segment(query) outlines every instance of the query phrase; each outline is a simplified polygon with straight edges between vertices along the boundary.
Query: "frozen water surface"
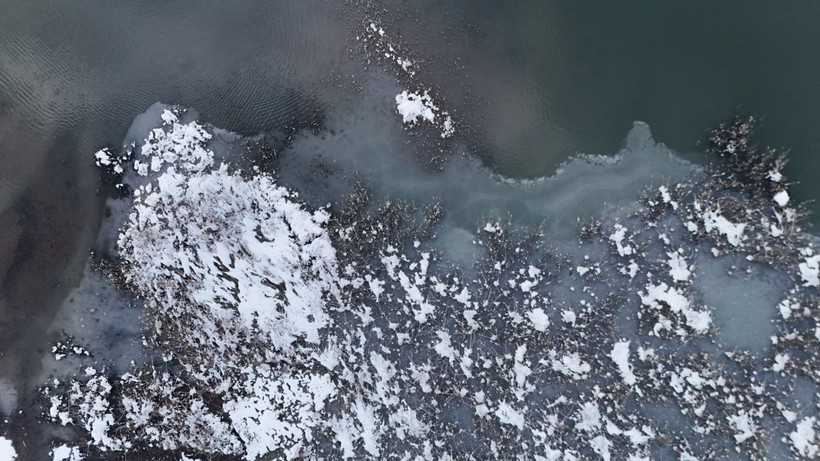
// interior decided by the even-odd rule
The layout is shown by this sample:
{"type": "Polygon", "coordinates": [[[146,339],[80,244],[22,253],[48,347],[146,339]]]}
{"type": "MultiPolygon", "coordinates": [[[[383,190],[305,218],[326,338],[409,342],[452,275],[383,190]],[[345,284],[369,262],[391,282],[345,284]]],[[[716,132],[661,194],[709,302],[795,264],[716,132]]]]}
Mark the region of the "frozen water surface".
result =
{"type": "Polygon", "coordinates": [[[581,156],[562,165],[556,176],[530,180],[513,180],[496,176],[472,158],[464,158],[466,146],[455,145],[452,151],[441,154],[439,147],[426,141],[418,142],[412,135],[403,142],[395,142],[396,137],[402,140],[400,118],[395,115],[389,96],[400,90],[393,83],[374,75],[370,84],[373,90],[347,107],[340,107],[327,113],[326,128],[316,135],[309,132],[299,135],[285,153],[279,170],[281,183],[307,193],[306,197],[317,204],[332,203],[340,197],[340,192],[349,191],[357,179],[362,179],[378,198],[404,199],[422,203],[442,199],[447,210],[445,223],[470,231],[480,219],[513,217],[515,221],[530,225],[543,224],[549,236],[558,240],[572,239],[579,218],[587,219],[600,213],[607,207],[615,208],[631,203],[644,187],[678,181],[690,173],[692,166],[673,156],[667,148],[653,140],[648,126],[638,122],[628,134],[624,148],[613,156],[581,156]],[[315,186],[317,170],[325,171],[327,176],[315,186]],[[425,163],[435,163],[435,171],[431,172],[425,163]]]}
{"type": "MultiPolygon", "coordinates": [[[[780,453],[811,455],[817,389],[812,377],[817,358],[816,296],[811,265],[816,240],[795,226],[796,210],[680,160],[652,138],[647,125],[636,122],[617,157],[580,157],[567,163],[553,178],[516,182],[492,175],[464,154],[432,162],[412,146],[425,145],[424,134],[412,134],[385,156],[377,137],[363,133],[402,129],[388,101],[379,117],[348,115],[319,132],[305,131],[263,171],[254,160],[259,155],[246,140],[203,124],[192,110],[155,105],[134,124],[123,152],[124,174],[112,178],[132,195],[112,200],[102,234],[120,234],[111,256],[121,270],[114,278],[144,299],[146,349],[127,353],[135,362],[126,372],[103,355],[70,384],[51,379],[43,390],[53,421],[85,428],[92,453],[161,449],[253,459],[274,451],[288,458],[307,456],[398,458],[407,453],[428,457],[503,458],[510,452],[544,457],[649,459],[666,454],[697,459],[749,459],[780,453]],[[172,390],[192,389],[178,400],[162,400],[172,390]],[[204,424],[191,433],[179,432],[186,420],[204,424]],[[274,178],[302,194],[275,188],[274,178]],[[351,148],[333,152],[333,143],[351,148]]],[[[137,331],[104,327],[89,335],[81,321],[74,338],[86,341],[87,351],[107,350],[110,335],[137,338],[137,331]]],[[[74,296],[108,305],[115,298],[99,274],[89,274],[74,296]]],[[[104,314],[127,324],[133,308],[117,300],[104,314]]]]}
{"type": "MultiPolygon", "coordinates": [[[[283,36],[282,53],[299,53],[306,44],[323,52],[299,54],[300,65],[275,78],[260,70],[263,82],[300,88],[304,94],[269,98],[266,122],[291,117],[284,129],[255,135],[264,122],[235,120],[229,128],[253,126],[250,137],[215,127],[230,110],[225,104],[254,101],[244,81],[222,88],[200,116],[194,108],[156,103],[135,119],[121,144],[86,155],[101,168],[105,208],[92,257],[54,318],[47,338],[32,338],[29,354],[42,359],[20,382],[0,381],[0,407],[17,447],[48,452],[53,459],[118,459],[124,456],[187,459],[345,458],[350,459],[745,459],[814,458],[818,453],[818,240],[800,227],[804,209],[792,198],[781,160],[748,147],[750,122],[739,120],[714,132],[706,147],[717,161],[705,167],[685,162],[653,136],[647,123],[633,122],[620,149],[601,155],[576,154],[550,176],[524,180],[493,174],[486,150],[547,137],[563,143],[562,133],[538,128],[543,101],[527,98],[530,79],[515,80],[484,114],[450,98],[397,32],[355,4],[344,13],[365,13],[367,20],[341,26],[323,11],[323,43],[283,36]],[[20,385],[37,385],[40,398],[15,414],[20,385]],[[363,61],[338,59],[324,43],[348,43],[363,61]],[[313,100],[333,101],[311,114],[299,112],[313,100]],[[494,122],[478,136],[479,112],[494,122]],[[321,76],[322,85],[305,87],[297,83],[321,76]],[[347,26],[356,29],[347,42],[341,39],[347,26]]],[[[59,125],[71,115],[34,94],[32,101],[55,116],[47,122],[59,125]]],[[[226,77],[237,61],[209,63],[211,75],[226,77]]],[[[240,50],[250,69],[269,69],[270,62],[240,50]]],[[[199,31],[174,43],[185,48],[201,40],[218,47],[199,31]]],[[[49,54],[48,48],[29,43],[16,48],[49,54]]],[[[51,72],[24,62],[35,77],[51,72]]],[[[13,225],[5,231],[13,241],[20,233],[13,225]]],[[[293,22],[310,17],[297,8],[293,22]]],[[[149,41],[166,43],[160,33],[149,41]]]]}
{"type": "Polygon", "coordinates": [[[719,331],[719,337],[724,347],[744,349],[759,352],[771,344],[771,338],[776,332],[774,317],[780,314],[772,307],[777,305],[784,296],[789,283],[786,276],[767,267],[749,263],[741,258],[731,258],[726,262],[707,256],[696,261],[696,279],[693,288],[702,295],[702,302],[710,308],[714,315],[716,327],[719,331]]]}

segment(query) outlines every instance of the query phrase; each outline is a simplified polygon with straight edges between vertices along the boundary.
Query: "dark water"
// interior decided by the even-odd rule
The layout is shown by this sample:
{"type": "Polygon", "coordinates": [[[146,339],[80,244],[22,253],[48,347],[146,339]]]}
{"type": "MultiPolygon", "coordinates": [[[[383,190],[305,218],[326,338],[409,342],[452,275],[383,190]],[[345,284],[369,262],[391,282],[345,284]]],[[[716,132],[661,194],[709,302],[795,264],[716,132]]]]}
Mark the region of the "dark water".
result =
{"type": "MultiPolygon", "coordinates": [[[[41,357],[51,341],[46,334],[64,297],[79,281],[99,224],[102,197],[98,195],[99,177],[91,154],[104,145],[119,145],[134,116],[158,100],[194,105],[204,116],[231,129],[252,133],[289,125],[295,119],[311,117],[336,89],[322,80],[343,71],[348,59],[344,49],[349,31],[338,15],[338,5],[321,2],[292,2],[287,6],[263,2],[247,3],[241,7],[223,2],[151,2],[112,4],[108,2],[0,2],[0,378],[22,386],[37,384],[41,357]]],[[[37,415],[24,415],[12,432],[37,431],[30,423],[37,415]]],[[[21,391],[18,396],[20,408],[28,408],[31,395],[21,391]]],[[[10,392],[1,381],[0,392],[10,392]]],[[[40,437],[28,434],[29,441],[40,437]]]]}
{"type": "Polygon", "coordinates": [[[690,152],[706,130],[738,112],[764,117],[760,143],[791,148],[790,177],[801,183],[794,188],[801,200],[818,199],[816,172],[820,167],[820,110],[820,86],[816,85],[820,69],[820,33],[820,5],[816,2],[720,1],[659,2],[632,0],[621,2],[563,1],[516,1],[394,2],[390,10],[397,13],[394,25],[427,63],[425,71],[456,108],[477,115],[480,134],[498,171],[512,176],[540,176],[548,173],[573,152],[607,153],[619,144],[635,119],[650,124],[657,139],[679,151],[690,152]]]}
{"type": "Polygon", "coordinates": [[[100,219],[99,183],[90,155],[101,146],[120,143],[134,116],[157,101],[194,107],[214,125],[243,133],[283,129],[314,118],[356,89],[363,62],[355,40],[367,18],[377,18],[419,64],[419,80],[434,89],[459,121],[468,144],[501,174],[522,177],[544,176],[575,152],[614,153],[635,119],[649,122],[657,139],[680,151],[691,151],[706,130],[738,111],[765,117],[760,143],[792,147],[790,172],[797,200],[817,199],[820,135],[820,90],[815,77],[820,74],[820,3],[751,1],[629,2],[388,1],[373,7],[356,2],[300,1],[195,2],[1,1],[0,6],[0,375],[19,379],[35,375],[41,351],[34,351],[67,290],[77,283],[100,219]]]}

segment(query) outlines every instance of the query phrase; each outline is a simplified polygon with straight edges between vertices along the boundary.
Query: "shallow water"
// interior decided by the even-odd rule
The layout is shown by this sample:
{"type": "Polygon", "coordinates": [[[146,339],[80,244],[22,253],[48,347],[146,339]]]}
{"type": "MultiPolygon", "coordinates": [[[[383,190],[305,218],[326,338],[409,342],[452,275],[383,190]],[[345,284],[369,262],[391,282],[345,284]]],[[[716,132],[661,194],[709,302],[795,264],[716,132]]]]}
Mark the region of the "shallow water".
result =
{"type": "MultiPolygon", "coordinates": [[[[45,335],[60,307],[82,276],[89,249],[94,247],[103,206],[98,174],[90,155],[103,145],[119,146],[133,118],[157,101],[195,107],[209,123],[243,134],[270,131],[287,146],[288,162],[279,174],[283,183],[303,190],[317,205],[329,202],[353,182],[343,175],[358,170],[379,195],[428,202],[437,197],[448,203],[447,231],[437,242],[453,261],[467,262],[475,254],[469,243],[479,217],[511,215],[527,225],[546,220],[548,234],[561,240],[573,235],[576,217],[586,218],[631,200],[640,187],[678,178],[688,168],[668,159],[661,145],[655,157],[626,156],[593,186],[584,182],[589,165],[570,165],[562,179],[535,181],[527,190],[494,180],[490,172],[503,176],[533,178],[548,176],[574,153],[607,154],[618,152],[635,119],[648,122],[656,139],[681,152],[690,152],[705,130],[726,119],[736,110],[765,117],[760,143],[792,147],[790,172],[796,200],[817,199],[816,181],[820,91],[814,77],[820,73],[820,38],[813,29],[820,20],[820,4],[809,2],[781,5],[768,2],[693,2],[672,6],[642,2],[591,5],[586,2],[388,2],[384,9],[343,2],[305,1],[282,3],[254,2],[242,7],[222,2],[184,2],[123,5],[106,2],[1,2],[0,25],[0,379],[21,383],[39,379],[45,335]],[[365,65],[357,39],[366,16],[378,19],[420,65],[419,84],[433,88],[460,124],[442,171],[432,174],[423,160],[440,148],[404,132],[392,115],[391,96],[404,88],[376,62],[365,65]],[[331,168],[340,167],[334,188],[305,181],[318,152],[331,168]],[[331,134],[304,132],[291,139],[296,127],[327,127],[331,134]],[[485,160],[485,167],[458,155],[476,155],[485,160]]],[[[738,305],[715,299],[716,320],[731,338],[738,305]]],[[[736,330],[738,346],[763,348],[768,329],[747,340],[736,330]]],[[[764,299],[779,296],[776,282],[760,289],[764,299]]],[[[768,313],[759,310],[756,324],[764,326],[768,313]]],[[[0,407],[11,408],[6,397],[0,407]]]]}
{"type": "Polygon", "coordinates": [[[724,347],[731,349],[736,348],[762,353],[771,343],[771,336],[775,333],[774,316],[778,314],[772,308],[784,297],[789,281],[784,275],[768,268],[748,263],[741,258],[734,258],[727,261],[715,260],[701,255],[696,262],[696,274],[695,291],[702,295],[701,301],[711,308],[724,347]]]}
{"type": "MultiPolygon", "coordinates": [[[[445,219],[438,228],[442,234],[438,241],[409,242],[385,240],[377,232],[372,238],[368,232],[361,245],[381,247],[389,241],[413,254],[430,246],[442,250],[444,265],[433,263],[426,275],[436,274],[439,280],[450,280],[448,264],[455,263],[456,274],[489,247],[479,241],[494,239],[495,230],[483,228],[467,231],[463,222],[480,223],[489,217],[473,209],[491,209],[509,197],[525,194],[561,199],[566,207],[574,209],[588,198],[583,192],[562,185],[581,181],[575,176],[582,173],[583,179],[613,189],[606,198],[614,198],[613,193],[623,194],[618,206],[607,210],[605,228],[597,239],[581,241],[562,237],[559,233],[547,233],[546,244],[558,246],[564,241],[564,257],[555,257],[519,242],[505,230],[510,246],[488,258],[502,258],[505,266],[488,264],[473,274],[463,272],[467,297],[494,299],[499,302],[470,304],[477,308],[475,319],[484,324],[493,336],[475,335],[458,330],[465,305],[448,303],[448,294],[431,302],[435,307],[423,323],[404,323],[414,340],[403,347],[389,331],[402,324],[410,312],[401,303],[402,291],[395,292],[366,310],[367,323],[374,322],[362,334],[362,351],[376,351],[407,370],[420,363],[436,363],[435,343],[437,335],[449,330],[448,345],[452,339],[467,356],[484,357],[521,355],[523,361],[528,349],[533,364],[558,350],[564,353],[579,350],[585,359],[605,368],[614,359],[608,356],[613,339],[627,338],[627,347],[650,347],[664,358],[656,365],[658,373],[670,364],[664,372],[679,394],[687,381],[697,387],[700,374],[688,381],[681,378],[690,365],[708,377],[715,373],[725,373],[733,382],[721,388],[727,393],[741,392],[749,385],[748,372],[758,373],[776,394],[786,392],[787,401],[799,409],[815,400],[815,385],[808,383],[789,395],[788,384],[793,377],[769,373],[767,363],[772,355],[766,346],[774,329],[775,305],[793,280],[768,266],[751,264],[739,256],[719,258],[702,256],[711,253],[709,245],[723,245],[710,238],[692,237],[684,224],[686,211],[677,217],[669,216],[656,222],[647,207],[625,206],[629,196],[636,197],[639,183],[651,185],[653,173],[678,169],[681,176],[689,172],[688,180],[696,181],[706,179],[689,164],[674,160],[666,149],[652,140],[647,125],[637,122],[628,135],[617,162],[608,161],[591,164],[581,159],[566,165],[557,177],[535,182],[513,181],[493,176],[473,160],[446,161],[438,173],[410,170],[415,164],[407,160],[403,168],[396,165],[407,152],[396,151],[381,162],[366,160],[377,153],[353,147],[358,156],[340,156],[317,148],[329,139],[340,145],[357,146],[347,141],[364,138],[356,135],[355,123],[341,127],[328,120],[327,130],[318,135],[309,131],[304,133],[279,160],[282,170],[294,174],[280,176],[301,192],[300,198],[316,205],[345,193],[351,185],[328,178],[344,177],[343,168],[360,170],[365,184],[376,190],[376,198],[395,197],[408,198],[419,204],[434,191],[453,189],[454,178],[459,178],[466,187],[485,191],[482,207],[470,207],[463,195],[456,193],[444,194],[443,203],[445,214],[455,211],[456,219],[445,219]],[[714,319],[715,336],[702,336],[708,328],[690,337],[691,330],[683,329],[679,314],[674,328],[664,327],[656,312],[663,312],[661,307],[647,309],[644,290],[665,280],[686,292],[690,282],[689,275],[672,276],[671,249],[693,264],[687,267],[695,273],[692,288],[696,310],[708,311],[714,319]],[[539,339],[515,330],[514,314],[527,313],[528,308],[539,304],[540,299],[549,320],[549,333],[539,339]],[[751,352],[751,363],[743,367],[726,358],[727,349],[751,352]],[[612,233],[613,220],[615,229],[622,223],[629,236],[623,242],[612,233]],[[321,158],[333,164],[333,168],[317,169],[311,165],[321,158]],[[407,188],[406,181],[421,183],[426,194],[407,188]],[[698,363],[698,356],[712,354],[714,363],[698,363]],[[629,276],[625,265],[636,263],[636,272],[629,276]],[[457,245],[466,255],[459,251],[451,252],[448,244],[457,245]],[[622,169],[637,160],[640,167],[622,169]],[[402,172],[404,177],[394,177],[393,169],[402,172]],[[685,370],[676,369],[676,363],[684,363],[685,370]],[[568,312],[572,313],[572,321],[564,318],[568,312]],[[590,270],[598,275],[584,276],[590,270]],[[636,254],[630,248],[641,248],[636,254]]],[[[139,334],[139,323],[127,298],[113,290],[99,272],[87,271],[86,278],[59,312],[67,321],[55,322],[55,326],[80,339],[92,352],[97,365],[119,373],[128,359],[149,360],[136,345],[139,334]],[[126,322],[129,328],[121,328],[117,322],[126,322]]],[[[633,406],[664,434],[647,448],[658,457],[668,448],[680,453],[682,442],[704,457],[717,450],[723,459],[745,459],[746,453],[726,457],[735,445],[722,434],[696,435],[685,403],[672,393],[665,379],[653,379],[649,406],[642,401],[632,401],[631,391],[619,398],[618,409],[625,398],[627,407],[633,406]],[[675,447],[667,447],[666,435],[675,438],[675,447]]],[[[559,404],[551,401],[560,396],[573,396],[562,413],[572,414],[591,388],[607,388],[613,385],[611,372],[594,372],[577,382],[542,367],[530,376],[538,392],[526,397],[527,407],[533,410],[532,420],[538,421],[544,407],[559,404]]],[[[485,457],[493,450],[479,440],[494,440],[492,426],[478,428],[473,418],[475,401],[465,396],[449,400],[434,411],[437,424],[471,435],[447,439],[446,449],[455,453],[485,457]]],[[[135,120],[129,135],[141,140],[152,126],[161,125],[162,106],[156,105],[135,120]]],[[[507,373],[488,371],[490,400],[504,398],[516,386],[507,373]]],[[[374,133],[389,132],[401,123],[385,108],[370,107],[382,125],[371,120],[363,125],[374,133]]],[[[245,162],[244,152],[231,148],[220,140],[211,144],[218,157],[245,162]]],[[[348,334],[360,327],[350,310],[339,314],[337,327],[348,334]]],[[[89,361],[81,357],[79,366],[74,360],[56,367],[50,359],[45,361],[52,371],[64,376],[89,361]]],[[[356,267],[379,268],[384,261],[383,250],[376,250],[375,259],[352,260],[356,267]]],[[[534,218],[527,213],[510,210],[510,220],[531,228],[534,218]]],[[[114,212],[104,223],[104,235],[121,226],[122,213],[114,212]]],[[[769,433],[785,434],[788,428],[780,420],[767,422],[769,433]]],[[[566,432],[558,440],[584,449],[577,435],[566,432]]],[[[485,389],[487,382],[480,380],[471,382],[466,371],[463,386],[485,389]]],[[[129,185],[144,184],[146,179],[130,172],[124,176],[129,185]]],[[[131,209],[130,200],[108,201],[113,209],[131,209]]],[[[450,386],[452,367],[435,371],[450,386]]],[[[769,446],[764,439],[762,449],[771,454],[784,450],[780,445],[769,446]]],[[[417,397],[410,400],[421,412],[428,399],[417,397]]],[[[415,255],[399,265],[413,273],[415,255]]],[[[334,452],[333,444],[320,441],[317,446],[334,452]]],[[[550,220],[553,213],[545,213],[548,229],[556,227],[550,220]]],[[[413,140],[414,133],[399,131],[399,135],[413,140]]],[[[222,134],[223,139],[241,143],[241,139],[222,134]]],[[[695,189],[711,187],[708,182],[694,185],[695,189]]],[[[574,226],[557,222],[568,233],[574,226]]],[[[163,260],[170,263],[174,255],[162,254],[163,260]]],[[[389,279],[387,274],[375,272],[377,278],[389,279]]],[[[330,327],[324,334],[332,338],[334,328],[330,327]]],[[[187,120],[196,116],[188,111],[183,117],[187,120]]],[[[358,222],[366,222],[366,216],[356,215],[358,222]]],[[[639,387],[634,391],[642,397],[646,394],[639,387]]],[[[706,413],[719,417],[723,411],[706,413]]],[[[352,313],[365,305],[355,304],[352,313]]],[[[356,111],[350,111],[352,118],[357,120],[356,111]]],[[[414,234],[400,234],[412,240],[414,234]]],[[[628,416],[630,410],[616,413],[628,416]]],[[[140,273],[154,268],[142,267],[140,273]]]]}

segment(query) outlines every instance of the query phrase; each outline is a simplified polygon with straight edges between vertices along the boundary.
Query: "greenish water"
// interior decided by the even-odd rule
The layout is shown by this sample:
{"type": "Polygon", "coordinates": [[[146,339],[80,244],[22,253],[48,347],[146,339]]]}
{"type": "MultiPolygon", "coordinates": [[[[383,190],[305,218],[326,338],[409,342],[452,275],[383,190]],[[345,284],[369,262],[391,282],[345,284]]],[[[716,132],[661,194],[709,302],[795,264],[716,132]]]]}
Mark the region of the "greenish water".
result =
{"type": "Polygon", "coordinates": [[[559,1],[387,1],[370,8],[352,6],[354,2],[248,2],[239,7],[218,2],[122,4],[94,1],[75,3],[40,1],[19,3],[5,0],[0,1],[0,158],[0,208],[6,208],[28,185],[43,179],[48,161],[65,160],[69,168],[82,168],[86,152],[121,139],[133,116],[157,101],[194,106],[216,125],[244,133],[281,128],[308,111],[334,105],[344,92],[332,83],[358,73],[358,57],[348,52],[366,17],[378,17],[420,64],[420,83],[435,89],[458,116],[476,142],[471,145],[503,175],[530,177],[546,175],[574,152],[609,153],[616,150],[635,119],[648,122],[658,140],[681,152],[693,150],[704,131],[737,112],[764,117],[760,143],[792,148],[790,173],[798,200],[817,200],[816,172],[820,166],[820,85],[820,35],[815,32],[820,19],[820,2],[722,1],[658,2],[633,0],[624,2],[559,1]],[[57,152],[68,143],[51,141],[62,134],[77,142],[65,156],[57,152]]]}
{"type": "MultiPolygon", "coordinates": [[[[452,105],[477,117],[477,131],[498,171],[509,175],[530,177],[548,174],[572,152],[611,153],[635,120],[648,122],[658,140],[681,152],[693,151],[706,130],[738,113],[763,117],[759,143],[791,149],[789,172],[798,200],[818,200],[817,175],[820,168],[820,45],[820,2],[718,1],[660,2],[633,0],[620,2],[566,1],[518,1],[396,2],[395,11],[402,11],[395,24],[414,50],[431,63],[425,68],[452,105]]],[[[819,208],[816,202],[811,205],[816,225],[819,208]]]]}
{"type": "MultiPolygon", "coordinates": [[[[820,33],[820,3],[808,1],[649,2],[531,1],[524,2],[462,1],[385,2],[383,8],[355,8],[343,2],[249,2],[239,7],[218,2],[152,2],[138,5],[93,1],[79,3],[2,1],[0,20],[0,214],[4,227],[0,276],[15,262],[13,274],[1,284],[3,294],[21,298],[17,304],[43,304],[49,297],[33,300],[15,287],[35,257],[47,267],[40,282],[50,287],[72,279],[59,269],[87,246],[96,224],[96,177],[88,155],[102,145],[119,143],[134,116],[156,101],[191,105],[216,125],[244,133],[281,129],[308,112],[331,106],[346,94],[341,81],[358,73],[361,57],[349,51],[367,16],[377,17],[419,63],[420,81],[436,90],[455,113],[474,148],[501,174],[520,177],[546,176],[573,153],[614,153],[635,119],[649,123],[656,138],[679,151],[692,151],[705,130],[739,112],[764,117],[760,143],[792,148],[790,172],[797,200],[817,200],[820,138],[820,33]],[[18,236],[54,235],[55,248],[25,252],[16,244],[18,236]]],[[[813,203],[814,223],[819,222],[818,204],[813,203]]],[[[66,274],[79,273],[81,263],[77,262],[66,274]]]]}
{"type": "MultiPolygon", "coordinates": [[[[101,146],[120,143],[133,118],[157,101],[195,107],[209,123],[244,134],[282,130],[318,116],[359,92],[375,94],[363,79],[363,58],[356,38],[370,18],[377,18],[419,66],[418,84],[433,89],[459,122],[458,141],[484,159],[496,172],[513,178],[552,175],[556,166],[576,153],[610,154],[617,151],[635,119],[649,123],[656,139],[681,152],[695,151],[706,130],[738,113],[763,117],[759,143],[791,148],[790,175],[796,200],[818,200],[817,173],[820,168],[820,33],[820,1],[656,1],[595,2],[585,1],[386,1],[376,5],[331,1],[253,2],[190,1],[128,3],[0,0],[0,355],[0,375],[30,378],[42,351],[35,350],[69,288],[77,284],[100,221],[99,179],[90,157],[101,146]]],[[[494,203],[519,209],[525,201],[509,197],[494,203]]],[[[386,144],[404,142],[404,133],[380,135],[386,144]]],[[[812,223],[820,223],[820,206],[814,202],[812,223]]]]}

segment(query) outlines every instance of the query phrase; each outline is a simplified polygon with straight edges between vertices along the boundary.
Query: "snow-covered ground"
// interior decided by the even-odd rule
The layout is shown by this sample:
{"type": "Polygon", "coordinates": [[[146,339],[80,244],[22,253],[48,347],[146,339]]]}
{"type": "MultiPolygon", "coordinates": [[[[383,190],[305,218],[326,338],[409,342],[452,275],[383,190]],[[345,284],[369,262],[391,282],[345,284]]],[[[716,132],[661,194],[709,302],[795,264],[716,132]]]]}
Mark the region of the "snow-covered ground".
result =
{"type": "MultiPolygon", "coordinates": [[[[818,320],[817,239],[799,228],[800,207],[782,199],[785,188],[779,163],[769,164],[768,181],[752,188],[730,176],[692,169],[686,180],[649,187],[630,205],[582,223],[573,244],[555,247],[540,228],[491,218],[475,221],[465,245],[476,247],[469,267],[454,263],[436,244],[438,233],[454,236],[446,207],[375,198],[364,188],[351,192],[344,207],[314,208],[261,171],[239,171],[212,150],[212,130],[183,109],[168,107],[154,119],[159,126],[142,125],[148,136],[121,155],[125,162],[101,162],[134,191],[115,247],[120,259],[116,282],[144,300],[148,329],[144,343],[161,360],[134,364],[127,373],[83,364],[76,377],[51,379],[43,391],[50,421],[78,428],[77,438],[55,449],[54,459],[87,454],[93,459],[162,451],[201,460],[216,455],[252,460],[271,452],[283,458],[470,459],[523,457],[541,459],[654,459],[667,453],[681,459],[816,457],[818,452],[817,427],[818,320]],[[767,283],[754,316],[722,315],[756,280],[767,283]],[[730,322],[770,323],[764,347],[737,340],[738,330],[730,322]],[[700,280],[700,265],[721,276],[718,286],[700,280]]],[[[639,132],[628,143],[635,152],[658,147],[639,132]]],[[[505,187],[526,188],[532,184],[516,183],[505,187]]]]}

